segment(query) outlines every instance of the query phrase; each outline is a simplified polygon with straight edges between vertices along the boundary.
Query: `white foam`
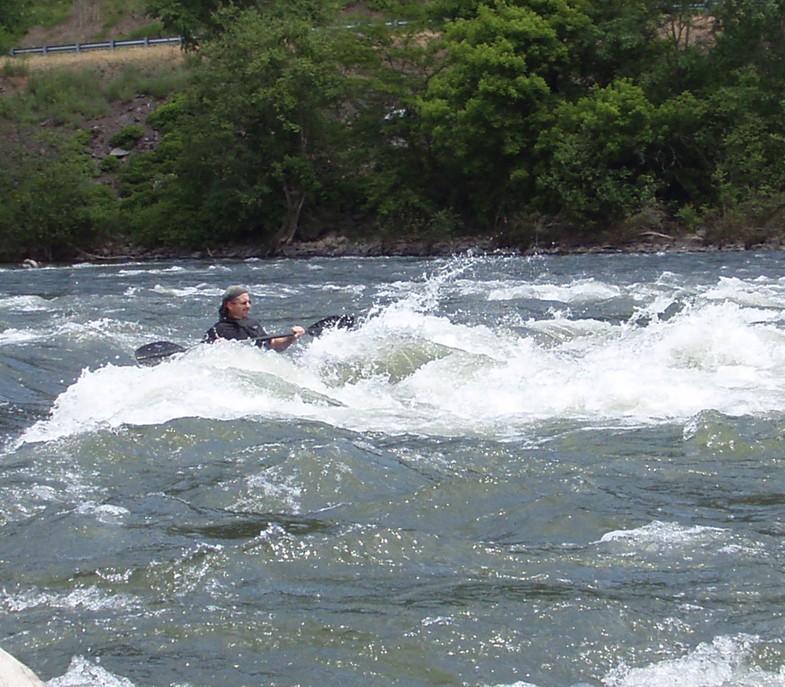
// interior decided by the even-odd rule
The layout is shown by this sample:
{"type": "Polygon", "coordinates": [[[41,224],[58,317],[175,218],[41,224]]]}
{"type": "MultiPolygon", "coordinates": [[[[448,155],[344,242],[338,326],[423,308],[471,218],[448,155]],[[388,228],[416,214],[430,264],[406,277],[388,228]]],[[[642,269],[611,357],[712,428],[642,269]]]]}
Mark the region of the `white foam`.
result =
{"type": "Polygon", "coordinates": [[[41,311],[47,310],[50,304],[45,298],[35,295],[26,295],[20,296],[0,297],[0,310],[16,311],[20,312],[41,311]]]}
{"type": "Polygon", "coordinates": [[[98,504],[92,501],[86,501],[79,504],[77,508],[78,513],[94,516],[96,519],[105,524],[121,524],[125,517],[129,515],[130,511],[123,507],[106,504],[98,504]]]}
{"type": "Polygon", "coordinates": [[[514,300],[535,298],[539,300],[554,301],[570,304],[584,303],[613,298],[622,295],[622,290],[618,287],[605,284],[594,279],[580,279],[565,285],[553,284],[522,284],[502,285],[491,290],[488,294],[488,300],[514,300]]]}
{"type": "Polygon", "coordinates": [[[782,669],[775,673],[754,664],[755,650],[760,641],[758,637],[746,635],[720,636],[709,643],[703,643],[687,654],[641,667],[633,667],[623,664],[611,671],[603,680],[605,687],[647,687],[665,685],[669,687],[780,687],[785,684],[785,674],[782,669]]]}
{"type": "Polygon", "coordinates": [[[647,546],[652,544],[672,546],[688,547],[702,541],[717,539],[725,531],[720,528],[700,526],[683,526],[677,523],[668,523],[655,521],[644,526],[630,530],[620,530],[609,532],[601,537],[600,542],[604,543],[611,542],[629,543],[635,546],[647,546]]]}
{"type": "Polygon", "coordinates": [[[136,603],[136,599],[128,595],[115,595],[106,593],[95,586],[75,589],[67,593],[43,592],[33,590],[12,595],[4,591],[0,592],[0,604],[10,612],[17,613],[26,612],[32,609],[41,608],[82,609],[90,611],[96,611],[108,609],[127,609],[136,603]]]}
{"type": "MultiPolygon", "coordinates": [[[[314,420],[359,431],[406,432],[451,435],[468,433],[518,436],[535,422],[565,418],[618,425],[686,422],[705,411],[734,416],[785,412],[785,333],[770,324],[780,314],[760,306],[772,297],[748,298],[757,289],[783,289],[783,282],[727,280],[694,294],[666,276],[650,285],[610,286],[595,278],[556,284],[520,284],[509,288],[540,291],[535,298],[556,298],[566,306],[519,327],[453,321],[440,310],[445,294],[470,290],[500,299],[499,280],[480,281],[465,278],[475,260],[452,261],[423,281],[396,281],[379,289],[379,301],[353,330],[339,330],[299,343],[281,355],[238,344],[194,348],[185,355],[152,369],[110,366],[84,374],[56,400],[50,417],[26,431],[23,441],[45,441],[106,426],[157,424],[187,416],[221,419],[252,417],[314,420]],[[631,316],[613,321],[571,317],[570,303],[603,301],[616,297],[631,316]],[[718,296],[730,292],[742,295],[738,299],[718,296]],[[753,308],[744,304],[744,299],[757,301],[753,308]]],[[[191,295],[217,298],[221,288],[200,283],[187,288],[191,295]]],[[[158,286],[155,290],[174,293],[174,289],[158,286]]]]}
{"type": "Polygon", "coordinates": [[[10,328],[0,332],[0,345],[26,343],[35,341],[41,338],[41,335],[29,330],[21,330],[13,328],[10,328]]]}
{"type": "Polygon", "coordinates": [[[102,667],[80,656],[72,657],[71,662],[67,671],[64,675],[47,681],[47,687],[134,687],[134,683],[126,678],[116,676],[102,667]]]}

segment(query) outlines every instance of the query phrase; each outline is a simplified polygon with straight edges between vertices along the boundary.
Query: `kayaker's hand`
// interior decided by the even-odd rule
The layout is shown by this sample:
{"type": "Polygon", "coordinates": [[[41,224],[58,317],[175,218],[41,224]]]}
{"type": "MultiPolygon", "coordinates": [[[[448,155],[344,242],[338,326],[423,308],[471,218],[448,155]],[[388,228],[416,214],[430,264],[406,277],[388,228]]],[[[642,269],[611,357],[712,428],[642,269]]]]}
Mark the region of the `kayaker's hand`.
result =
{"type": "Polygon", "coordinates": [[[307,333],[305,329],[301,326],[297,325],[292,327],[293,337],[296,339],[298,339],[307,333]]]}

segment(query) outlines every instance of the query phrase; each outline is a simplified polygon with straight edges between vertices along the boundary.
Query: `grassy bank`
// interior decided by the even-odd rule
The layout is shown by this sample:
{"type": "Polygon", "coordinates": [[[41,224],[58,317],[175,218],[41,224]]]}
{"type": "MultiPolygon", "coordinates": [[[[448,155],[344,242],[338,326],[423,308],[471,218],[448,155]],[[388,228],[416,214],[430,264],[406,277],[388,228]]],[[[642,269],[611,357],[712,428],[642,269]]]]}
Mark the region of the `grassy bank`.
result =
{"type": "Polygon", "coordinates": [[[117,174],[127,158],[117,156],[118,147],[135,154],[154,149],[159,138],[147,119],[163,101],[187,86],[190,77],[181,52],[175,45],[78,53],[3,58],[0,64],[0,155],[6,162],[0,173],[0,187],[10,202],[0,207],[0,260],[15,262],[27,256],[42,260],[68,259],[82,251],[91,252],[116,242],[118,231],[123,225],[117,200],[117,174]]]}

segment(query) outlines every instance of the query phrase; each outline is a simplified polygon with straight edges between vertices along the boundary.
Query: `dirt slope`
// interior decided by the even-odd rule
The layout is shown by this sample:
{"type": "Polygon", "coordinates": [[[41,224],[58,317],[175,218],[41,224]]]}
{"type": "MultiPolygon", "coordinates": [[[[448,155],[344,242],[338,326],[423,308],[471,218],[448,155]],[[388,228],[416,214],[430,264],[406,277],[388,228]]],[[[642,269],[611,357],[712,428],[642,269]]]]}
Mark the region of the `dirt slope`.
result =
{"type": "Polygon", "coordinates": [[[152,20],[146,16],[140,2],[127,2],[121,14],[112,13],[100,0],[74,0],[72,12],[65,23],[49,28],[41,26],[33,27],[18,43],[17,47],[38,47],[46,45],[59,45],[121,38],[140,28],[150,24],[152,20]]]}

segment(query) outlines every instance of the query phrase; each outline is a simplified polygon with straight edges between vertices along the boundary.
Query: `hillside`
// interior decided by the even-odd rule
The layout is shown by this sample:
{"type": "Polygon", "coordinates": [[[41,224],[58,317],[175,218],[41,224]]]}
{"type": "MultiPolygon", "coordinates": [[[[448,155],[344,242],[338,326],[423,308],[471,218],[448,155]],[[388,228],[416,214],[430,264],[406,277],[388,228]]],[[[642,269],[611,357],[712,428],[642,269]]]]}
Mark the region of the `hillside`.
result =
{"type": "Polygon", "coordinates": [[[143,29],[151,25],[151,18],[145,15],[143,5],[139,0],[131,0],[115,6],[110,2],[99,0],[74,0],[71,11],[65,11],[59,18],[56,14],[46,25],[40,24],[32,28],[17,41],[17,47],[32,47],[104,40],[112,38],[118,39],[138,34],[143,29]]]}
{"type": "MultiPolygon", "coordinates": [[[[178,46],[157,46],[149,48],[131,48],[112,51],[104,50],[86,53],[65,53],[48,56],[37,55],[20,58],[6,58],[6,63],[17,62],[24,66],[0,71],[0,93],[11,94],[24,91],[30,79],[43,72],[57,72],[63,69],[88,70],[98,89],[107,89],[113,80],[128,78],[130,74],[170,74],[181,68],[183,54],[178,46]]],[[[102,114],[95,116],[85,116],[78,127],[91,133],[89,147],[93,158],[98,162],[111,153],[113,148],[110,141],[113,135],[130,125],[137,124],[145,127],[145,135],[136,150],[142,150],[152,147],[156,140],[156,134],[146,124],[146,119],[155,106],[155,97],[130,94],[121,97],[107,98],[102,114]]],[[[41,127],[52,126],[48,120],[43,120],[41,127]]]]}
{"type": "MultiPolygon", "coordinates": [[[[24,92],[30,80],[43,73],[58,73],[62,70],[87,70],[94,81],[97,90],[104,90],[112,81],[127,78],[130,73],[145,75],[170,73],[181,68],[182,52],[178,46],[158,46],[147,48],[126,48],[115,50],[101,50],[82,53],[61,53],[49,55],[28,55],[21,57],[7,57],[0,61],[0,93],[8,95],[24,92]]],[[[49,26],[39,25],[32,28],[17,42],[17,47],[38,47],[46,45],[63,45],[138,36],[156,27],[144,13],[142,0],[136,0],[115,4],[108,0],[74,0],[69,11],[62,16],[60,21],[49,26]]],[[[99,162],[112,153],[111,137],[125,127],[135,124],[145,127],[145,135],[137,149],[149,148],[155,144],[156,135],[146,124],[146,118],[155,106],[155,99],[132,92],[119,97],[107,98],[104,110],[100,115],[86,116],[77,126],[91,134],[89,145],[93,158],[99,162]]],[[[48,119],[41,123],[42,127],[53,126],[48,119]]],[[[109,177],[99,180],[112,183],[109,177]]]]}
{"type": "MultiPolygon", "coordinates": [[[[0,58],[0,104],[7,135],[0,136],[0,152],[9,163],[0,177],[0,189],[11,201],[0,214],[0,237],[8,255],[71,256],[74,250],[96,252],[113,237],[156,249],[176,246],[212,251],[222,244],[253,240],[266,255],[281,251],[292,241],[316,240],[339,227],[354,241],[441,243],[481,235],[507,247],[608,248],[653,243],[693,247],[782,245],[785,146],[778,117],[766,104],[781,98],[785,72],[770,45],[783,47],[781,36],[761,23],[745,24],[705,41],[697,40],[691,14],[668,19],[673,32],[663,32],[664,16],[647,7],[571,8],[569,23],[547,2],[535,22],[529,4],[505,4],[450,27],[441,50],[424,50],[417,21],[352,31],[312,31],[315,15],[306,24],[290,4],[284,19],[251,12],[239,15],[226,40],[200,46],[203,59],[192,63],[178,47],[140,48],[0,58]],[[160,109],[174,94],[187,96],[160,109]],[[393,110],[408,114],[390,121],[393,110]]],[[[144,15],[142,0],[38,0],[36,24],[15,44],[25,47],[145,36],[157,25],[144,15]]],[[[378,18],[368,7],[358,3],[342,19],[378,18]]],[[[209,18],[191,25],[205,27],[202,38],[212,35],[209,18]]]]}
{"type": "MultiPolygon", "coordinates": [[[[14,47],[37,47],[47,45],[57,45],[135,37],[164,35],[162,31],[162,25],[153,18],[145,14],[144,0],[73,0],[72,6],[68,9],[68,0],[48,0],[66,8],[57,12],[50,12],[45,15],[51,18],[46,22],[33,27],[23,36],[18,39],[14,47]]],[[[384,18],[384,13],[369,9],[363,2],[348,3],[343,11],[344,16],[352,20],[376,18],[384,18]]]]}

